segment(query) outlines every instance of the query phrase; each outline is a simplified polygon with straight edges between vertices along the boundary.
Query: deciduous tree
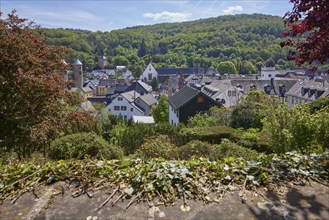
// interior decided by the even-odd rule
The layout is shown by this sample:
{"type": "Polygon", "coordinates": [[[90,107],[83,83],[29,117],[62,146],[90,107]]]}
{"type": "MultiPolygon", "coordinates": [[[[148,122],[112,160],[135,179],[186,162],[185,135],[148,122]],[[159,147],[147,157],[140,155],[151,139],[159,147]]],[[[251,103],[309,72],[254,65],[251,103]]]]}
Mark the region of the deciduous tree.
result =
{"type": "Polygon", "coordinates": [[[157,106],[152,109],[152,114],[156,123],[169,123],[169,107],[167,99],[167,97],[163,95],[159,97],[161,98],[160,99],[157,106]]]}
{"type": "Polygon", "coordinates": [[[0,146],[1,150],[13,150],[17,152],[19,156],[27,156],[34,150],[43,146],[54,134],[54,127],[61,116],[62,101],[64,96],[64,85],[61,76],[61,71],[66,68],[62,60],[66,52],[65,48],[46,45],[45,39],[40,36],[40,32],[37,26],[25,19],[19,18],[14,11],[5,19],[0,21],[0,103],[0,146]]]}
{"type": "Polygon", "coordinates": [[[291,46],[295,48],[295,51],[290,51],[288,58],[295,61],[296,65],[309,64],[314,64],[314,61],[319,62],[323,64],[327,62],[329,58],[329,5],[328,0],[290,0],[290,2],[294,4],[292,11],[286,13],[284,17],[285,19],[285,25],[290,29],[282,35],[289,38],[286,41],[281,43],[281,46],[291,46]]]}

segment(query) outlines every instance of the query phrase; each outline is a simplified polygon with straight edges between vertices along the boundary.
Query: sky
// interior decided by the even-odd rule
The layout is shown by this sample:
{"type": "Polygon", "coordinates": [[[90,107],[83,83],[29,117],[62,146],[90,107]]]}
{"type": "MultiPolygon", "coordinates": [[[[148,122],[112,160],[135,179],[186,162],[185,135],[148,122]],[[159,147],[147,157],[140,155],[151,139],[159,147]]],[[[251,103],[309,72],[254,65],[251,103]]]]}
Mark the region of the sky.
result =
{"type": "Polygon", "coordinates": [[[242,0],[238,1],[230,0],[223,1],[219,0],[142,0],[48,0],[0,0],[0,9],[3,13],[2,18],[12,10],[15,9],[20,17],[27,18],[34,21],[38,26],[50,28],[70,28],[97,31],[108,31],[141,25],[148,25],[166,22],[179,22],[196,20],[204,18],[214,17],[231,14],[248,14],[259,13],[283,17],[286,12],[292,9],[293,5],[289,3],[289,0],[242,0]]]}

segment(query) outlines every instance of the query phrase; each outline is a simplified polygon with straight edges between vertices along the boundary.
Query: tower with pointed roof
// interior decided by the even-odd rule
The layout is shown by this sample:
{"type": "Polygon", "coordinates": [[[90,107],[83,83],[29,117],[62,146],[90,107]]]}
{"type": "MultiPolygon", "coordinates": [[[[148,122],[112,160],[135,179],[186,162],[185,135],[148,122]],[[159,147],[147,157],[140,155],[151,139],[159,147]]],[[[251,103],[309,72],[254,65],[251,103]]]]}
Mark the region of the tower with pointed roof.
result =
{"type": "Polygon", "coordinates": [[[82,64],[80,60],[79,59],[75,59],[77,60],[72,64],[73,68],[73,72],[75,80],[75,87],[80,88],[84,87],[83,86],[83,77],[82,64]]]}

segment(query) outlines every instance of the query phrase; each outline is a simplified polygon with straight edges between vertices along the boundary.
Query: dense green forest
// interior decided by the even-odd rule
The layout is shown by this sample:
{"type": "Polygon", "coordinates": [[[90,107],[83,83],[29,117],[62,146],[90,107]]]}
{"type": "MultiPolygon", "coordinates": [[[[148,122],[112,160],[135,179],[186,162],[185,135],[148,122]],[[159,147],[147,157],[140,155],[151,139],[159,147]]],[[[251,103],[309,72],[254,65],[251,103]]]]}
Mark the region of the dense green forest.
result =
{"type": "Polygon", "coordinates": [[[153,64],[157,67],[190,67],[194,66],[209,67],[217,67],[220,62],[227,61],[231,61],[235,66],[238,73],[247,74],[258,72],[266,60],[273,59],[276,63],[278,68],[292,69],[294,66],[292,62],[286,62],[285,57],[287,53],[287,48],[282,48],[278,45],[283,40],[281,35],[285,28],[281,17],[258,14],[251,15],[230,15],[187,22],[175,23],[165,23],[147,26],[139,26],[108,32],[95,32],[83,30],[63,29],[44,29],[43,35],[48,39],[48,43],[52,45],[61,45],[71,47],[73,51],[68,58],[68,61],[72,61],[76,57],[82,60],[86,71],[90,71],[97,66],[97,57],[103,55],[107,57],[110,66],[123,65],[127,66],[133,73],[137,75],[141,73],[151,58],[153,64]]]}

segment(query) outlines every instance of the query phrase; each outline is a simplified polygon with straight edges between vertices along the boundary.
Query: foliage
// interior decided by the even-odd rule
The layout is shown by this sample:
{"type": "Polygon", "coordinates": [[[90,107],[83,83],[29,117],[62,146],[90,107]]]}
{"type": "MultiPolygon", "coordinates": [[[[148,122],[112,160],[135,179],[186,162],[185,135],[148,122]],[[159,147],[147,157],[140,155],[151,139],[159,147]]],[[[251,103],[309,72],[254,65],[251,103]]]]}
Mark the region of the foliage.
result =
{"type": "Polygon", "coordinates": [[[192,140],[198,140],[206,142],[213,144],[220,143],[223,138],[230,138],[230,136],[234,133],[234,129],[231,128],[226,126],[213,126],[209,127],[200,127],[186,128],[182,128],[179,132],[179,137],[180,141],[179,145],[183,145],[188,142],[192,140]]]}
{"type": "Polygon", "coordinates": [[[310,113],[313,113],[319,110],[321,110],[327,107],[328,109],[329,107],[329,98],[328,96],[326,97],[322,97],[318,99],[314,100],[310,102],[307,102],[307,104],[310,110],[310,113]]]}
{"type": "Polygon", "coordinates": [[[144,144],[140,147],[140,150],[144,158],[158,158],[160,157],[166,159],[170,159],[175,158],[175,148],[176,148],[170,141],[169,137],[165,135],[156,135],[158,136],[153,136],[148,138],[144,144]]]}
{"type": "Polygon", "coordinates": [[[217,68],[217,71],[221,74],[236,74],[237,72],[235,65],[232,62],[228,61],[222,61],[224,62],[220,62],[217,68]]]}
{"type": "Polygon", "coordinates": [[[213,119],[214,120],[216,125],[224,125],[228,126],[230,125],[231,115],[231,109],[223,106],[222,107],[218,107],[214,106],[215,107],[210,108],[210,115],[213,119]]]}
{"type": "Polygon", "coordinates": [[[313,64],[317,67],[318,63],[325,64],[329,59],[329,22],[328,17],[329,15],[328,0],[290,0],[294,5],[292,11],[285,14],[285,25],[290,29],[282,35],[289,38],[286,41],[281,43],[281,46],[287,46],[294,47],[295,51],[291,51],[288,58],[295,61],[296,64],[300,66],[304,63],[313,64]]]}
{"type": "Polygon", "coordinates": [[[189,118],[187,126],[190,127],[207,127],[215,125],[215,122],[213,118],[206,114],[198,113],[194,116],[189,118]]]}
{"type": "Polygon", "coordinates": [[[188,160],[195,158],[199,158],[202,157],[207,158],[212,160],[216,160],[216,154],[215,149],[211,144],[197,140],[193,140],[182,146],[178,148],[177,149],[176,151],[179,159],[188,160]]]}
{"type": "Polygon", "coordinates": [[[147,65],[150,61],[150,54],[152,54],[151,60],[154,65],[158,67],[191,67],[195,66],[208,67],[217,67],[220,62],[229,61],[235,64],[236,70],[241,74],[246,74],[244,61],[250,61],[254,66],[258,62],[262,63],[266,60],[271,57],[276,61],[279,59],[285,59],[286,53],[286,49],[280,48],[279,44],[283,39],[281,34],[286,30],[282,21],[282,17],[272,16],[257,14],[249,15],[245,14],[243,15],[230,15],[179,23],[165,23],[153,25],[133,27],[109,32],[95,32],[83,30],[61,29],[45,29],[43,34],[51,45],[61,45],[71,47],[74,51],[66,60],[72,62],[76,56],[86,63],[86,70],[91,71],[98,56],[105,55],[108,59],[109,64],[113,66],[121,59],[116,57],[126,57],[128,63],[127,67],[134,74],[138,75],[147,65]]]}
{"type": "Polygon", "coordinates": [[[57,135],[61,120],[63,105],[61,101],[64,99],[64,83],[61,77],[61,72],[67,67],[63,64],[62,59],[68,51],[62,47],[52,46],[47,46],[44,38],[41,37],[40,29],[26,19],[19,18],[13,10],[6,19],[0,19],[0,85],[0,146],[1,150],[13,150],[21,157],[29,156],[33,151],[45,148],[52,139],[57,135]]]}
{"type": "Polygon", "coordinates": [[[161,95],[158,103],[157,106],[153,107],[152,110],[152,114],[156,123],[169,123],[169,107],[168,103],[167,98],[165,95],[161,95]]]}
{"type": "Polygon", "coordinates": [[[94,158],[98,158],[113,159],[121,158],[124,154],[120,148],[113,145],[109,145],[106,141],[99,136],[94,133],[78,133],[76,134],[68,135],[54,140],[51,144],[48,154],[50,158],[55,160],[64,159],[82,159],[86,157],[86,156],[94,158]]]}
{"type": "Polygon", "coordinates": [[[257,142],[260,141],[260,138],[258,134],[259,130],[260,129],[254,128],[249,128],[243,135],[243,139],[253,142],[257,142]]]}
{"type": "MultiPolygon", "coordinates": [[[[76,197],[94,191],[108,187],[112,195],[119,198],[111,201],[114,205],[121,198],[129,201],[126,208],[137,201],[159,201],[167,204],[176,202],[180,198],[184,200],[183,208],[188,208],[188,199],[198,199],[206,203],[218,201],[224,194],[232,189],[242,185],[246,188],[252,189],[261,185],[270,185],[282,181],[298,182],[302,184],[309,180],[328,183],[328,167],[329,153],[302,155],[295,152],[290,152],[282,155],[264,155],[250,162],[240,158],[227,158],[222,161],[212,161],[202,158],[186,161],[155,159],[142,160],[140,159],[120,161],[94,160],[86,159],[81,161],[75,160],[49,162],[43,165],[32,163],[20,163],[2,166],[0,163],[0,200],[10,200],[15,201],[26,192],[43,184],[50,184],[57,181],[65,181],[69,184],[76,184],[72,196],[76,197]],[[210,196],[210,192],[217,192],[216,196],[210,196]],[[110,186],[119,186],[114,188],[110,186]]],[[[66,187],[61,190],[67,191],[66,187]]]]}
{"type": "Polygon", "coordinates": [[[328,149],[329,145],[329,112],[328,108],[325,108],[312,114],[311,114],[307,105],[295,105],[292,109],[288,109],[285,107],[280,107],[272,111],[264,121],[264,129],[270,133],[270,143],[274,152],[281,153],[292,150],[299,150],[303,152],[308,152],[314,150],[321,151],[324,149],[328,149]]]}
{"type": "Polygon", "coordinates": [[[269,96],[263,92],[253,89],[248,92],[247,96],[242,99],[239,104],[235,105],[233,108],[231,118],[231,125],[233,128],[237,128],[241,127],[245,129],[252,128],[262,128],[263,124],[262,123],[262,119],[267,116],[267,112],[271,106],[275,107],[280,104],[274,99],[269,98],[269,96]]]}

